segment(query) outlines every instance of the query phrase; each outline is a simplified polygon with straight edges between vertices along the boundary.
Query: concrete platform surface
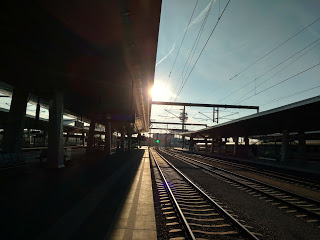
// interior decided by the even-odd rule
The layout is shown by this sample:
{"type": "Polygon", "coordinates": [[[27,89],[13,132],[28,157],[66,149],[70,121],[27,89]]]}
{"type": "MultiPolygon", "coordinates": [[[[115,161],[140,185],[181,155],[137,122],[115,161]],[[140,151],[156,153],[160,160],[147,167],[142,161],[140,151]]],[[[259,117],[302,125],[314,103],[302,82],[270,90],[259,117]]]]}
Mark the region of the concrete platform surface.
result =
{"type": "Polygon", "coordinates": [[[146,239],[150,240],[157,239],[156,225],[155,218],[153,197],[152,188],[150,166],[149,154],[147,148],[145,153],[125,201],[124,205],[116,222],[113,230],[110,236],[110,239],[117,240],[146,239]]]}
{"type": "Polygon", "coordinates": [[[49,169],[41,167],[38,163],[30,163],[25,167],[0,171],[0,185],[1,193],[0,204],[1,214],[0,219],[2,223],[1,239],[105,239],[109,239],[111,233],[114,239],[122,239],[116,237],[121,235],[123,239],[156,239],[156,234],[152,194],[150,170],[147,149],[134,149],[130,152],[118,153],[106,158],[103,152],[88,154],[79,150],[72,157],[64,169],[49,169]]]}

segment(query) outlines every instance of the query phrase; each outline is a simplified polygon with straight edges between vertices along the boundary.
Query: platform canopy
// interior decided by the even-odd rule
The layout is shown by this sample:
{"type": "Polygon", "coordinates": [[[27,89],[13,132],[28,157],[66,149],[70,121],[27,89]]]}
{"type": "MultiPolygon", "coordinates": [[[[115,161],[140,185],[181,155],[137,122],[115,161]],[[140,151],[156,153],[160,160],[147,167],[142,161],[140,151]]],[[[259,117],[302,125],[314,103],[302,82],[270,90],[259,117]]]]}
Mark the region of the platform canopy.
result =
{"type": "Polygon", "coordinates": [[[100,114],[105,115],[115,114],[117,116],[135,116],[135,126],[137,131],[148,131],[150,118],[151,104],[149,89],[153,85],[161,7],[161,0],[131,0],[103,1],[97,0],[83,1],[73,0],[69,1],[61,0],[37,1],[7,1],[6,5],[2,7],[0,27],[2,31],[1,42],[1,77],[0,81],[13,87],[23,87],[35,96],[40,96],[41,101],[48,101],[55,90],[60,90],[64,91],[64,105],[66,110],[91,119],[100,114]]]}
{"type": "Polygon", "coordinates": [[[312,131],[320,130],[320,114],[318,114],[320,107],[320,96],[319,96],[297,102],[287,105],[266,111],[251,115],[221,124],[196,131],[185,133],[182,135],[198,137],[233,137],[237,136],[240,137],[278,133],[282,133],[283,130],[288,130],[289,132],[312,131]]]}

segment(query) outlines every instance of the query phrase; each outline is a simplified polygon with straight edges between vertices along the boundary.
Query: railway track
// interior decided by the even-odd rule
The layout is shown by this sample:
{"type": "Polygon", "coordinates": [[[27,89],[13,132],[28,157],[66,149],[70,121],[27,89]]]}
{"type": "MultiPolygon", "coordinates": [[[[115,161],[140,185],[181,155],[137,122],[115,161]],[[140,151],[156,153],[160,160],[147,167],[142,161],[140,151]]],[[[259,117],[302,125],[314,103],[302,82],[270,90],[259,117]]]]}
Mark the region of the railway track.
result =
{"type": "Polygon", "coordinates": [[[320,218],[320,202],[299,195],[265,183],[259,181],[248,177],[243,176],[239,174],[208,164],[189,157],[167,151],[159,150],[163,153],[197,167],[201,168],[205,172],[215,177],[241,189],[241,190],[245,190],[250,194],[270,202],[274,205],[278,205],[282,209],[286,210],[286,212],[296,214],[296,217],[301,218],[306,218],[307,222],[319,222],[320,218]]]}
{"type": "Polygon", "coordinates": [[[187,153],[176,150],[169,150],[174,153],[178,153],[181,155],[185,155],[191,157],[198,157],[196,158],[212,161],[212,162],[225,165],[243,170],[249,171],[256,174],[287,183],[295,185],[301,187],[307,188],[314,191],[319,191],[320,193],[320,185],[318,182],[310,180],[300,178],[295,176],[295,177],[285,174],[264,169],[262,173],[260,169],[254,167],[242,164],[228,161],[211,157],[199,154],[193,153],[187,153]]]}
{"type": "Polygon", "coordinates": [[[258,239],[257,234],[248,230],[249,227],[244,225],[224,209],[215,201],[197,186],[193,182],[177,169],[160,154],[153,149],[150,149],[150,156],[152,161],[157,167],[154,173],[160,197],[160,201],[163,206],[163,213],[167,218],[170,236],[173,239],[258,239]]]}

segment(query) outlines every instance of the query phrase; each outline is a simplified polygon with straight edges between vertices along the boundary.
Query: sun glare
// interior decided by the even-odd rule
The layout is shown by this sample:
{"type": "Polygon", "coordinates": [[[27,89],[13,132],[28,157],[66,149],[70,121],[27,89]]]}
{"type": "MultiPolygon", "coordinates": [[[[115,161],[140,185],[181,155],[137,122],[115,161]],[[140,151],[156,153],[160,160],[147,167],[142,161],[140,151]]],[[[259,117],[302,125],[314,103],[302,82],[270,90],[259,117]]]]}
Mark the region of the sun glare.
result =
{"type": "Polygon", "coordinates": [[[150,91],[150,93],[152,97],[153,100],[165,100],[170,97],[170,93],[167,89],[160,85],[157,85],[155,84],[150,91]]]}

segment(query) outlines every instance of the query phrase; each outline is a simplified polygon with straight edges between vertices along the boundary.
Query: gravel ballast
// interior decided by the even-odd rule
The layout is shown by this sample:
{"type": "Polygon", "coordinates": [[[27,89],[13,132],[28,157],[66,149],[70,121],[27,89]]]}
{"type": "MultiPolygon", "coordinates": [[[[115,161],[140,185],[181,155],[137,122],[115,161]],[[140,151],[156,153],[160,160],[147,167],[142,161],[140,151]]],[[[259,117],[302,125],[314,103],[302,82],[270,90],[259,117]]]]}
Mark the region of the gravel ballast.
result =
{"type": "Polygon", "coordinates": [[[286,213],[286,211],[263,200],[248,194],[247,192],[239,189],[204,172],[199,168],[194,167],[179,160],[174,159],[167,155],[163,155],[166,157],[179,169],[194,181],[198,186],[207,191],[210,195],[216,199],[235,214],[238,220],[243,220],[245,224],[254,227],[252,231],[261,234],[260,239],[320,239],[320,231],[319,224],[309,223],[302,219],[297,218],[294,213],[286,213]]]}

